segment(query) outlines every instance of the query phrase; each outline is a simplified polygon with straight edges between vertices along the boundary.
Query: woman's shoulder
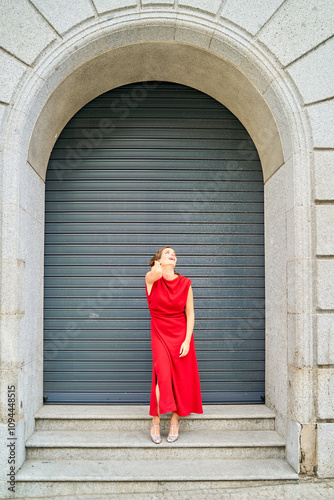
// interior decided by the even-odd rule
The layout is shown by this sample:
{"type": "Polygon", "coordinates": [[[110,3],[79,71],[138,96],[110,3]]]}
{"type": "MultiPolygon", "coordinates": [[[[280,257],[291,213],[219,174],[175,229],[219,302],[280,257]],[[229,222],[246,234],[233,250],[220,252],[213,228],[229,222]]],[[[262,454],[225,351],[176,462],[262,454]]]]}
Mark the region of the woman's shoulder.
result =
{"type": "Polygon", "coordinates": [[[191,284],[192,282],[193,281],[189,278],[181,274],[179,274],[180,281],[182,281],[184,283],[191,284]]]}

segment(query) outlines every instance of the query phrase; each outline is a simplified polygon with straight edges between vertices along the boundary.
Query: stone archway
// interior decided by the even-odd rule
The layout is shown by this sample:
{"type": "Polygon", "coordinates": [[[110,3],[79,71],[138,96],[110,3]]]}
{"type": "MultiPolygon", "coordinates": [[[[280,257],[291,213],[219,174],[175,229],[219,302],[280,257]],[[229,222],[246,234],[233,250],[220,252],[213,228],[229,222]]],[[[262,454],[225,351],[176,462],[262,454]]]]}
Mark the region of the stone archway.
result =
{"type": "Polygon", "coordinates": [[[90,59],[70,73],[55,89],[50,95],[44,105],[34,127],[30,142],[28,161],[44,180],[47,161],[55,141],[63,127],[76,112],[92,99],[103,93],[116,87],[130,83],[153,80],[170,81],[190,86],[204,92],[223,104],[241,121],[252,137],[260,156],[265,182],[284,162],[283,146],[278,127],[272,112],[261,94],[245,75],[233,65],[214,54],[186,44],[166,42],[145,42],[114,48],[90,59]]]}
{"type": "MultiPolygon", "coordinates": [[[[306,125],[295,96],[265,55],[256,50],[249,52],[249,45],[230,39],[228,35],[221,33],[221,40],[212,51],[168,39],[158,41],[150,40],[149,26],[139,28],[135,21],[119,33],[115,27],[95,32],[88,44],[83,33],[78,40],[76,48],[65,46],[42,64],[26,83],[9,120],[8,135],[14,143],[13,150],[22,152],[15,159],[26,180],[22,203],[31,204],[38,214],[39,225],[34,238],[27,222],[25,239],[28,252],[33,258],[25,263],[25,279],[29,276],[28,292],[33,292],[35,298],[29,302],[25,313],[34,319],[36,327],[35,337],[27,345],[26,357],[35,360],[35,368],[32,364],[22,372],[22,388],[33,387],[36,393],[25,410],[26,425],[25,432],[26,438],[32,433],[34,414],[42,404],[43,342],[42,318],[43,306],[43,234],[42,230],[43,182],[50,152],[60,132],[70,118],[86,103],[101,93],[118,86],[137,81],[153,80],[166,80],[191,86],[213,97],[227,107],[238,117],[250,134],[258,150],[263,169],[265,184],[266,270],[266,404],[276,412],[278,431],[287,438],[288,460],[298,471],[300,447],[300,422],[310,422],[313,414],[313,401],[310,391],[304,394],[302,387],[311,387],[313,374],[308,365],[300,367],[300,359],[295,354],[298,349],[311,343],[310,317],[305,314],[311,301],[312,293],[309,255],[310,251],[307,203],[310,184],[308,158],[299,153],[307,140],[306,125]],[[301,232],[295,231],[297,219],[301,232]],[[248,61],[248,66],[242,67],[242,61],[248,61]],[[306,241],[302,250],[300,240],[306,241]],[[123,40],[118,46],[118,36],[123,40]]],[[[22,339],[27,337],[29,327],[23,323],[18,326],[22,339]]],[[[194,21],[193,31],[201,34],[201,29],[194,21]]]]}

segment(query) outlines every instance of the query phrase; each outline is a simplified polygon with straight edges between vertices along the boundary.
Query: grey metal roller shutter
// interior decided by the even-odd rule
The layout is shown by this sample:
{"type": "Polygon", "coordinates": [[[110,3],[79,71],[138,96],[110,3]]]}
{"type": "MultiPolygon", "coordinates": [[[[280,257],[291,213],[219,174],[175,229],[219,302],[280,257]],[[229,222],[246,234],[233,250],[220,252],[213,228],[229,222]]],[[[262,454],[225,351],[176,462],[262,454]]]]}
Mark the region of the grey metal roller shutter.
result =
{"type": "Polygon", "coordinates": [[[195,325],[194,334],[204,403],[262,403],[264,395],[264,257],[263,177],[257,152],[245,128],[229,110],[207,95],[186,86],[164,82],[141,82],[112,90],[91,101],[70,120],[57,140],[48,165],[46,185],[45,245],[44,373],[44,399],[46,403],[133,404],[148,403],[151,382],[150,319],[146,300],[144,276],[149,269],[147,260],[162,246],[171,245],[179,255],[176,271],[192,279],[195,304],[195,325]]]}

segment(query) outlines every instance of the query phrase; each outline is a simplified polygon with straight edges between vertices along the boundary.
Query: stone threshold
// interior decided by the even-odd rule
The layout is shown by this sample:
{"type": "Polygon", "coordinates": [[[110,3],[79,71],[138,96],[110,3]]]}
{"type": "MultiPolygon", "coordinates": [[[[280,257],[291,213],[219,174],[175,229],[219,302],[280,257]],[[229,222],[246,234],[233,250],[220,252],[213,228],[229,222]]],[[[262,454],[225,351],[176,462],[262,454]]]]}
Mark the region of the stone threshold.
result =
{"type": "Polygon", "coordinates": [[[164,481],[230,481],[261,480],[293,480],[298,479],[298,475],[284,459],[235,459],[209,460],[172,460],[168,461],[150,460],[122,460],[47,460],[43,461],[27,460],[17,473],[16,480],[20,482],[43,481],[52,482],[69,481],[73,482],[106,481],[129,481],[133,482],[164,481]]]}

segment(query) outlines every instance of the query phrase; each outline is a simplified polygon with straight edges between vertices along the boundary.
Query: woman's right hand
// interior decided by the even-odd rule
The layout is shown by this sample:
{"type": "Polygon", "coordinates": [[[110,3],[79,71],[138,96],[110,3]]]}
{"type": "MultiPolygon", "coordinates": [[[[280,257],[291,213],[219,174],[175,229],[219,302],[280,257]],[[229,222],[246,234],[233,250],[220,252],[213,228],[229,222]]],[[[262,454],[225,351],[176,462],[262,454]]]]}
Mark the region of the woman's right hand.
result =
{"type": "Polygon", "coordinates": [[[162,268],[159,262],[157,261],[155,261],[153,266],[152,266],[150,271],[147,273],[146,274],[146,282],[149,284],[151,284],[162,277],[162,268]]]}
{"type": "Polygon", "coordinates": [[[162,275],[162,269],[161,265],[157,260],[156,262],[155,260],[154,265],[152,268],[153,271],[160,275],[162,275]]]}

